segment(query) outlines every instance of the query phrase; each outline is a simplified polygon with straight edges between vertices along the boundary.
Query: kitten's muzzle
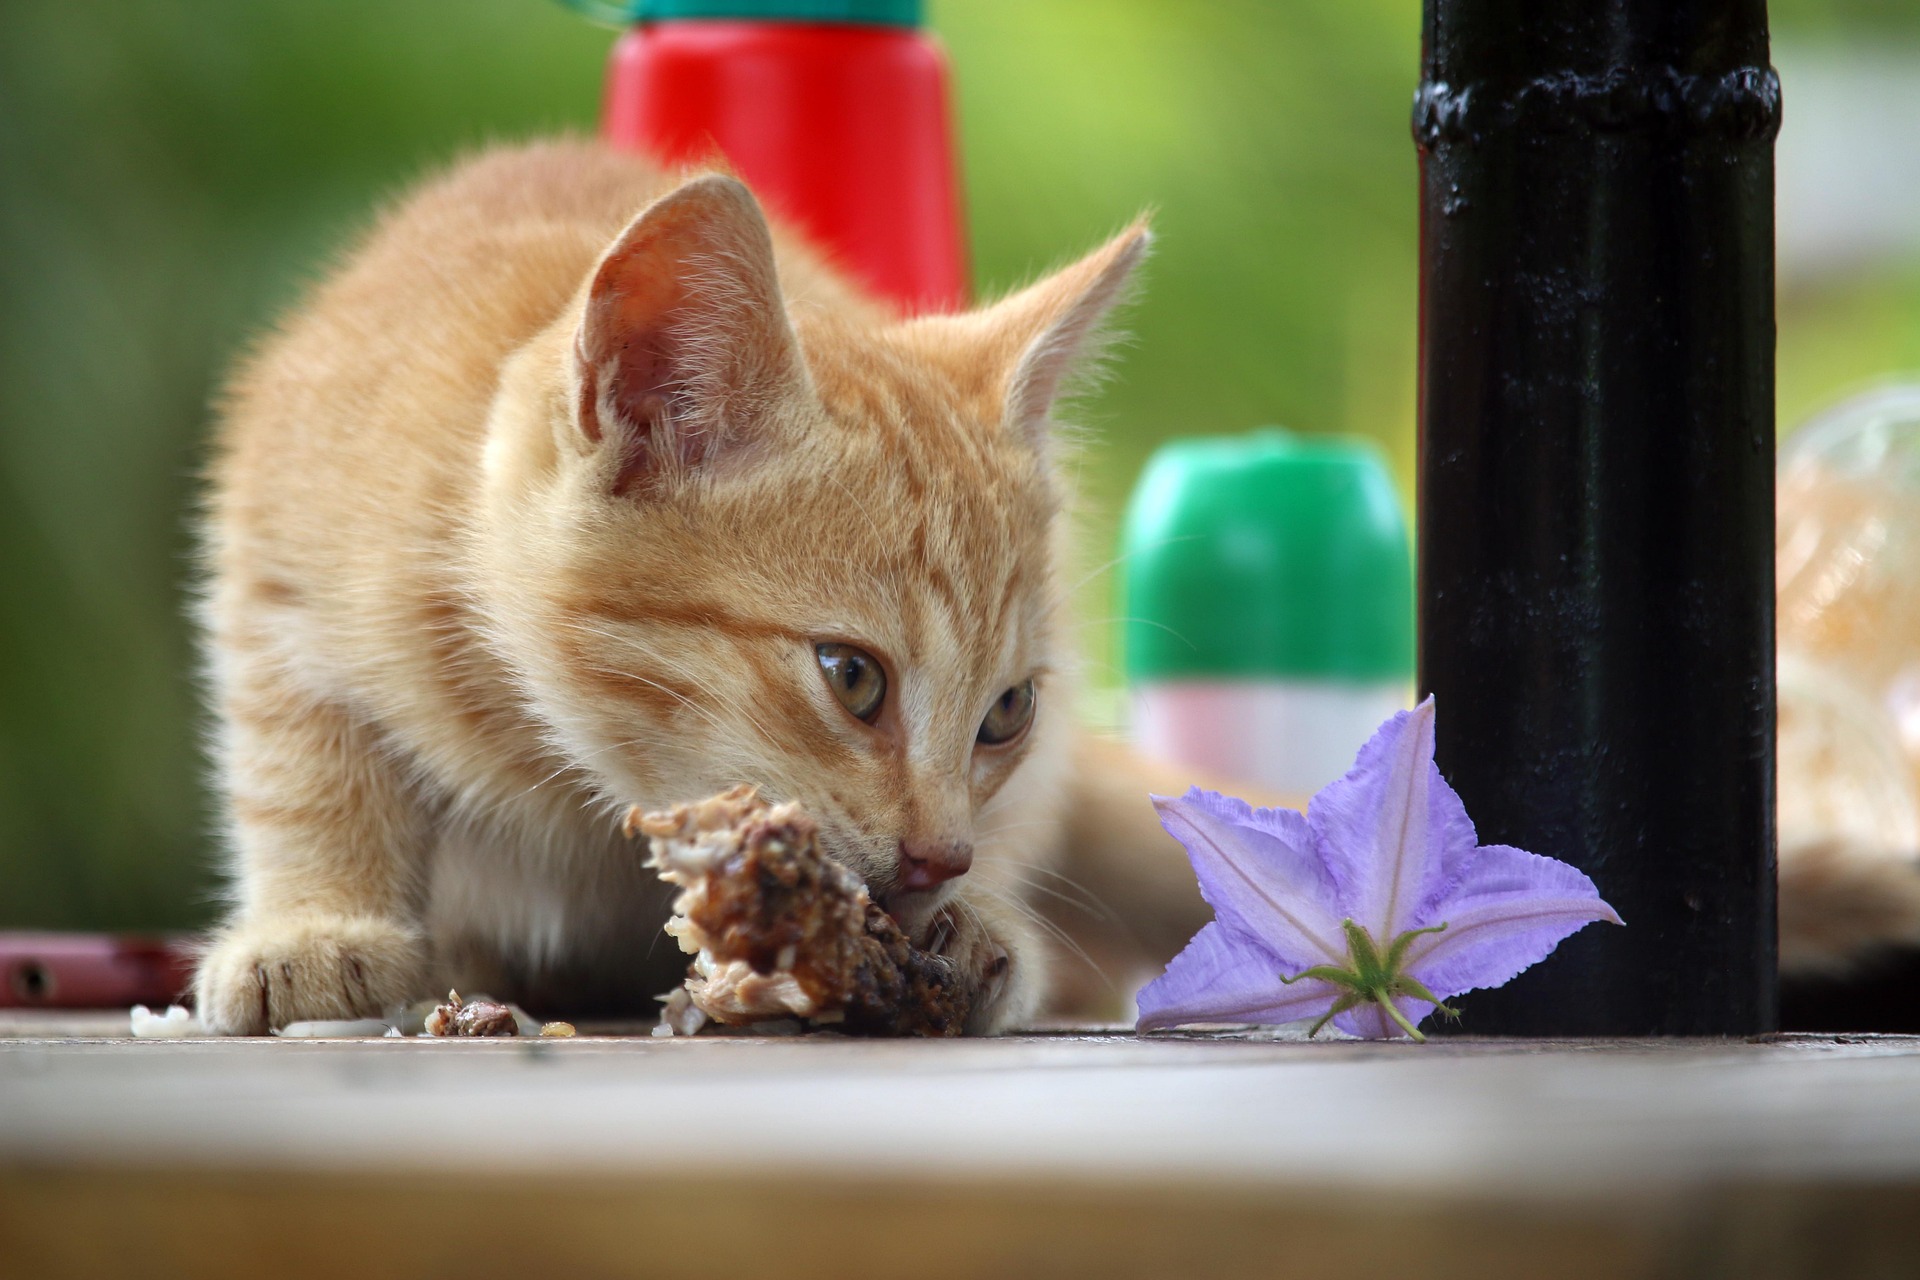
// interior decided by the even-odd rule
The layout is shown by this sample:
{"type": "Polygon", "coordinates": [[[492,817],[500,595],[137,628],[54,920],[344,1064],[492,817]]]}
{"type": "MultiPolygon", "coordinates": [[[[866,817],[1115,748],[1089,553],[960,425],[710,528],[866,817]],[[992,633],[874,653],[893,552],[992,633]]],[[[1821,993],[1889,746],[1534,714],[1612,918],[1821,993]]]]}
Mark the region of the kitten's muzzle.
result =
{"type": "Polygon", "coordinates": [[[900,890],[908,892],[923,892],[964,874],[970,869],[973,853],[972,843],[957,841],[939,841],[901,840],[899,847],[899,862],[896,883],[900,890]]]}

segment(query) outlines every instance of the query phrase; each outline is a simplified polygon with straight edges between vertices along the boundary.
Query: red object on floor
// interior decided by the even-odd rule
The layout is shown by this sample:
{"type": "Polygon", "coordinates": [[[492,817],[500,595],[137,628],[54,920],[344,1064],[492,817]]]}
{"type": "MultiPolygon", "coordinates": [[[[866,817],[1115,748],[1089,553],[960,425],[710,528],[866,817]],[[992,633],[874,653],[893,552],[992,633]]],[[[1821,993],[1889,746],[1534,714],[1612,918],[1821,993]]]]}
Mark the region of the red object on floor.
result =
{"type": "Polygon", "coordinates": [[[136,1004],[161,1006],[182,1001],[189,987],[194,966],[190,938],[43,932],[0,932],[0,1007],[83,1008],[123,1008],[136,1004]]]}
{"type": "Polygon", "coordinates": [[[675,17],[629,28],[611,53],[602,127],[608,141],[673,166],[712,162],[718,154],[779,217],[802,230],[841,267],[908,314],[963,308],[968,292],[960,196],[950,117],[946,58],[936,40],[915,26],[675,17]]]}

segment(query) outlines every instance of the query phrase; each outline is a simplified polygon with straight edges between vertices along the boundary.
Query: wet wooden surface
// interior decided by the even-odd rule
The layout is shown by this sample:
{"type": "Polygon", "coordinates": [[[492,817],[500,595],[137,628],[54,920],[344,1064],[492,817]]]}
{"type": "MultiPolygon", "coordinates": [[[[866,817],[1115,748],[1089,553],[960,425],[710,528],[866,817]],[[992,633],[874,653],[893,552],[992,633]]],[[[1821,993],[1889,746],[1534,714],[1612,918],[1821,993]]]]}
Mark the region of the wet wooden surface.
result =
{"type": "Polygon", "coordinates": [[[0,1018],[0,1260],[33,1259],[25,1274],[268,1274],[463,1274],[705,1275],[1350,1274],[1360,1264],[1399,1276],[1920,1276],[1920,1038],[1788,1037],[1762,1042],[1565,1042],[1305,1043],[1232,1035],[1140,1039],[1116,1032],[1055,1033],[975,1042],[858,1042],[846,1040],[146,1041],[87,1038],[117,1024],[0,1018]]]}

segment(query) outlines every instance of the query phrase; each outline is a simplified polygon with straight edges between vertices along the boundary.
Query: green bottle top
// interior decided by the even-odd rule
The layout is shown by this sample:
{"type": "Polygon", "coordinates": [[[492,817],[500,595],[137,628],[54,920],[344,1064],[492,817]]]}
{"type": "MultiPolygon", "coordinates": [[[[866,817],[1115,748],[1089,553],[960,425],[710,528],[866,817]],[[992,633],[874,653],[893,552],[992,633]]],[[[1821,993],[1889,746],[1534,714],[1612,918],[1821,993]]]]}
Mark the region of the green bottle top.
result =
{"type": "Polygon", "coordinates": [[[628,0],[625,7],[632,21],[647,22],[674,19],[728,19],[859,24],[916,27],[923,22],[923,0],[628,0]]]}
{"type": "Polygon", "coordinates": [[[1184,679],[1296,679],[1363,682],[1411,678],[1414,658],[1412,565],[1405,519],[1381,452],[1371,441],[1348,437],[1309,437],[1266,428],[1240,436],[1193,438],[1165,444],[1150,460],[1130,503],[1123,531],[1124,620],[1121,625],[1126,676],[1131,683],[1184,679]]]}

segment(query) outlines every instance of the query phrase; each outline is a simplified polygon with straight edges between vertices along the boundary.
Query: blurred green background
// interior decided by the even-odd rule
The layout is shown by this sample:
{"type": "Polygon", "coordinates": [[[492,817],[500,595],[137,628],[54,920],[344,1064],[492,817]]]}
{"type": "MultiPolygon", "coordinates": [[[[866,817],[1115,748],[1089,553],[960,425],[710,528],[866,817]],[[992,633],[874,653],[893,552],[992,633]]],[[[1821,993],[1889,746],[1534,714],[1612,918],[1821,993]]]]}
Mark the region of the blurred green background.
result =
{"type": "MultiPolygon", "coordinates": [[[[188,927],[208,918],[214,891],[184,584],[190,579],[190,519],[209,403],[235,351],[312,278],[382,199],[463,148],[560,129],[591,129],[610,35],[546,0],[335,0],[316,5],[237,0],[7,0],[0,7],[0,711],[0,927],[188,927]]],[[[1266,422],[1376,436],[1411,481],[1416,193],[1407,111],[1417,76],[1419,0],[932,0],[932,18],[956,60],[977,284],[990,293],[1089,247],[1144,207],[1156,207],[1161,241],[1117,376],[1082,415],[1105,437],[1084,463],[1089,565],[1104,561],[1118,507],[1152,445],[1172,433],[1233,431],[1266,422]]],[[[1920,251],[1900,230],[1866,240],[1842,218],[1782,259],[1780,408],[1783,427],[1862,381],[1920,367],[1920,251]]],[[[1920,0],[1777,0],[1773,14],[1788,105],[1781,174],[1797,116],[1793,50],[1844,91],[1865,59],[1895,99],[1920,82],[1920,0]]],[[[1108,680],[1105,578],[1084,591],[1093,675],[1108,680]]],[[[1898,183],[1879,203],[1920,226],[1898,183]]]]}

